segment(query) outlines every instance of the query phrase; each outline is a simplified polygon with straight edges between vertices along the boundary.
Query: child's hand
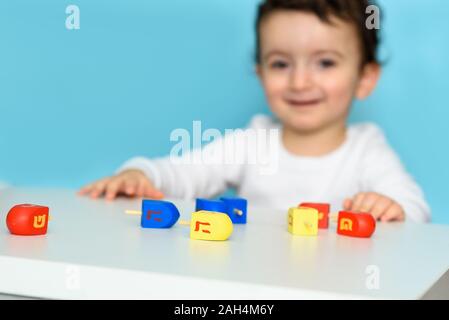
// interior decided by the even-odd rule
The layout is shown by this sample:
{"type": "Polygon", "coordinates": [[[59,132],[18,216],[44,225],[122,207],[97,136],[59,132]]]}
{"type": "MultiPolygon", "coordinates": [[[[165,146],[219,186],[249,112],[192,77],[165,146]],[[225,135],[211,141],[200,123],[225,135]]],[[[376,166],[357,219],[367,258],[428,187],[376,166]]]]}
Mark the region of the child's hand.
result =
{"type": "Polygon", "coordinates": [[[80,189],[79,194],[82,195],[87,195],[94,199],[104,195],[107,200],[114,200],[118,195],[123,194],[130,197],[138,196],[139,197],[146,197],[154,199],[162,199],[164,196],[162,192],[154,187],[152,183],[141,170],[125,170],[117,175],[99,180],[80,189]]]}
{"type": "Polygon", "coordinates": [[[402,207],[398,203],[391,199],[383,195],[377,193],[371,192],[367,193],[359,193],[355,195],[352,199],[350,198],[345,200],[343,206],[345,210],[356,212],[362,212],[371,213],[375,219],[383,222],[396,221],[405,221],[405,213],[402,207]]]}

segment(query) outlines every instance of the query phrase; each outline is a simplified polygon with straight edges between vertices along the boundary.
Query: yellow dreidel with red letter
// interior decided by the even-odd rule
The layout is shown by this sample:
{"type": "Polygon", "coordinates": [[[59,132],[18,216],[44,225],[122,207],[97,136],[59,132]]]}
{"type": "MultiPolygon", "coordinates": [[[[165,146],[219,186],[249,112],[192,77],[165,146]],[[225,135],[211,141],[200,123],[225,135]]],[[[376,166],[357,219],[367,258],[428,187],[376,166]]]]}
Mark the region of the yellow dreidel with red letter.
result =
{"type": "Polygon", "coordinates": [[[227,214],[217,212],[207,211],[202,211],[192,212],[192,218],[190,222],[186,221],[179,221],[179,224],[190,225],[190,238],[196,240],[224,241],[228,239],[231,235],[233,231],[233,226],[232,221],[227,214]]]}
{"type": "Polygon", "coordinates": [[[304,207],[297,208],[290,208],[288,212],[288,231],[294,235],[309,236],[316,236],[318,233],[318,229],[319,213],[317,209],[304,207]]]}

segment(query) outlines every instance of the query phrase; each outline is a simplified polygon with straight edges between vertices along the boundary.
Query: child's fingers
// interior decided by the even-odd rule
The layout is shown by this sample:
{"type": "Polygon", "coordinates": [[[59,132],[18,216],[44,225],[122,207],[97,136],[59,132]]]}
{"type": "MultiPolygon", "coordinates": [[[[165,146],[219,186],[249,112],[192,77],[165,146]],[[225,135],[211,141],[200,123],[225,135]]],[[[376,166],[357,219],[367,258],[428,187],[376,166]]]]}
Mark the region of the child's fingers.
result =
{"type": "Polygon", "coordinates": [[[140,179],[139,180],[137,191],[137,196],[140,197],[144,197],[145,195],[146,183],[146,179],[144,178],[140,179]]]}
{"type": "Polygon", "coordinates": [[[106,200],[114,200],[119,192],[122,184],[123,184],[123,179],[116,177],[112,179],[111,179],[109,183],[106,185],[105,190],[105,194],[106,200]]]}
{"type": "Polygon", "coordinates": [[[352,200],[353,199],[348,198],[344,200],[343,204],[343,208],[344,210],[348,210],[348,212],[351,208],[353,203],[352,200]]]}
{"type": "Polygon", "coordinates": [[[138,184],[138,180],[133,178],[129,178],[124,181],[124,193],[129,196],[135,196],[137,192],[138,184]]]}
{"type": "Polygon", "coordinates": [[[147,197],[151,199],[160,200],[164,198],[164,194],[162,192],[155,189],[147,189],[145,192],[145,197],[147,197]]]}
{"type": "Polygon", "coordinates": [[[164,198],[164,194],[159,190],[152,185],[147,179],[145,183],[144,196],[153,199],[160,199],[164,198]]]}
{"type": "Polygon", "coordinates": [[[380,195],[379,195],[375,193],[366,193],[363,198],[363,200],[358,210],[359,212],[370,213],[373,209],[379,199],[380,199],[380,195]]]}
{"type": "Polygon", "coordinates": [[[158,200],[163,199],[165,196],[160,190],[152,188],[152,189],[149,190],[148,193],[151,198],[158,200]]]}
{"type": "Polygon", "coordinates": [[[95,198],[97,198],[103,194],[106,186],[110,179],[108,178],[106,179],[105,179],[98,181],[94,184],[90,193],[91,198],[97,199],[95,198]]]}
{"type": "Polygon", "coordinates": [[[93,186],[92,184],[88,185],[87,185],[81,188],[78,192],[79,195],[84,195],[88,194],[92,190],[93,186]]]}
{"type": "Polygon", "coordinates": [[[152,199],[161,199],[165,196],[157,189],[145,178],[144,178],[141,183],[141,197],[144,197],[152,199]]]}
{"type": "Polygon", "coordinates": [[[369,213],[373,208],[376,202],[380,197],[380,195],[376,193],[360,193],[354,198],[353,203],[353,205],[351,209],[351,211],[358,212],[362,212],[369,213]]]}
{"type": "Polygon", "coordinates": [[[105,180],[109,179],[108,178],[104,178],[104,179],[99,180],[87,185],[82,187],[78,192],[79,195],[87,195],[94,191],[98,184],[105,180]]]}
{"type": "Polygon", "coordinates": [[[377,200],[377,201],[370,213],[371,213],[373,217],[377,220],[383,215],[384,215],[392,204],[393,203],[392,200],[386,197],[382,197],[377,200]]]}
{"type": "Polygon", "coordinates": [[[350,210],[355,212],[360,211],[363,200],[365,196],[365,193],[359,193],[353,198],[352,205],[350,210]]]}
{"type": "Polygon", "coordinates": [[[387,210],[384,215],[383,214],[380,218],[381,222],[398,221],[403,221],[405,220],[405,216],[404,212],[402,208],[399,204],[395,203],[393,203],[387,210]]]}

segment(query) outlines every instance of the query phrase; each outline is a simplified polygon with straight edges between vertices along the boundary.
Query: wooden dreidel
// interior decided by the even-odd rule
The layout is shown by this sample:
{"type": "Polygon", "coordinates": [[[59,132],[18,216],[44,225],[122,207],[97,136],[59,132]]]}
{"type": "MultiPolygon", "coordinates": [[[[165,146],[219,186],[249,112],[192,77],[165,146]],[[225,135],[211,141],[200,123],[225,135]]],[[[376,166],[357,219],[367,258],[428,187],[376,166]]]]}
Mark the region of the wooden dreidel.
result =
{"type": "Polygon", "coordinates": [[[353,237],[367,238],[371,237],[375,230],[376,226],[376,222],[372,215],[367,213],[357,213],[344,211],[340,211],[338,217],[337,234],[341,235],[353,237]]]}
{"type": "Polygon", "coordinates": [[[321,229],[328,229],[329,225],[329,220],[330,204],[322,203],[302,203],[297,207],[305,207],[317,209],[319,213],[318,220],[318,228],[321,229]]]}
{"type": "Polygon", "coordinates": [[[224,202],[226,206],[226,212],[231,219],[231,221],[235,224],[246,224],[247,220],[247,200],[242,198],[231,198],[223,197],[219,199],[224,202]]]}
{"type": "Polygon", "coordinates": [[[192,218],[190,224],[190,239],[201,240],[223,241],[229,238],[233,231],[233,225],[231,220],[227,214],[218,212],[204,211],[200,211],[192,213],[192,218]]]}
{"type": "Polygon", "coordinates": [[[28,236],[39,235],[43,235],[47,233],[48,223],[50,217],[49,214],[49,208],[45,206],[36,205],[30,204],[21,204],[15,206],[11,208],[7,215],[6,219],[6,223],[7,227],[11,234],[18,235],[28,236]]]}
{"type": "Polygon", "coordinates": [[[216,212],[227,213],[227,209],[226,205],[223,201],[219,200],[211,200],[207,199],[197,198],[196,201],[195,211],[207,211],[216,212]]]}
{"type": "Polygon", "coordinates": [[[297,208],[290,208],[288,212],[288,231],[294,235],[309,236],[316,236],[318,233],[318,219],[319,213],[317,209],[304,207],[297,208]]]}
{"type": "Polygon", "coordinates": [[[173,203],[167,201],[155,200],[142,200],[141,223],[141,228],[169,228],[173,226],[178,220],[180,216],[179,211],[173,203]]]}

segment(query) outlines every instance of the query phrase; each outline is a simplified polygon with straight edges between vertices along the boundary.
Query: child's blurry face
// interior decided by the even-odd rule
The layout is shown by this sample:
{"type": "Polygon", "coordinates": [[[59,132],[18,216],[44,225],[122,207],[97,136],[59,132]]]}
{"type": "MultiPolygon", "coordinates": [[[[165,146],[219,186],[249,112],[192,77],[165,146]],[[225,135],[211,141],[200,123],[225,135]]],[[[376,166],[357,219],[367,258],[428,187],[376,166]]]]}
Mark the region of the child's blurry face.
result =
{"type": "Polygon", "coordinates": [[[337,123],[345,124],[353,98],[366,98],[374,88],[377,79],[379,68],[371,65],[361,68],[362,56],[357,32],[354,26],[338,19],[333,19],[333,25],[324,22],[314,15],[309,13],[290,11],[279,11],[272,14],[262,22],[260,30],[260,63],[257,67],[269,104],[273,112],[285,125],[294,130],[305,131],[314,131],[337,123]]]}

